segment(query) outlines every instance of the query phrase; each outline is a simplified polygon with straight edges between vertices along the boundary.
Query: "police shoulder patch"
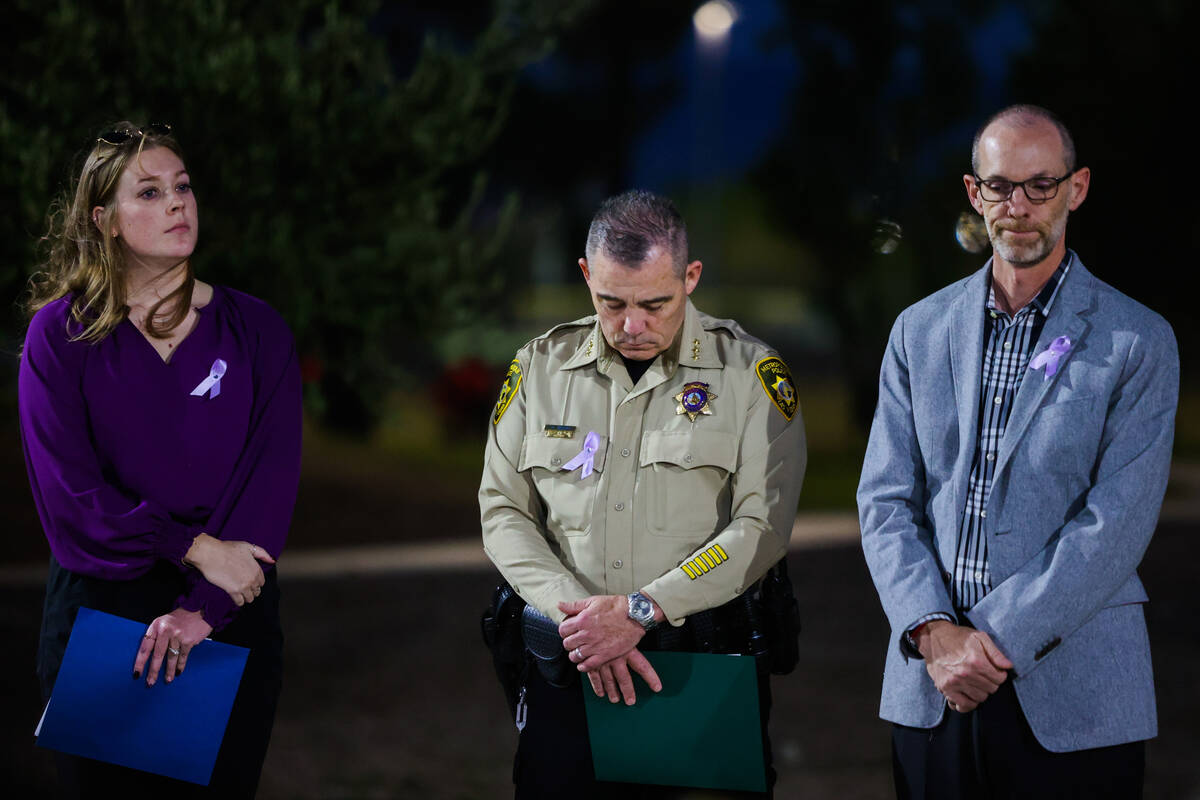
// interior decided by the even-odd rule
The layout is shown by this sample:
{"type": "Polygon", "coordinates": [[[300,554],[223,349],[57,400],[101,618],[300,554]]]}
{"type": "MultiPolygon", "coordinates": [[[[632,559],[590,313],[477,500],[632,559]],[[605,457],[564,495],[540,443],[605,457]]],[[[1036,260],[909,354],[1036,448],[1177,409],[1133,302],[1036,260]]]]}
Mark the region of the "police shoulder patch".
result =
{"type": "Polygon", "coordinates": [[[519,388],[522,378],[522,373],[519,360],[514,358],[510,364],[496,404],[493,419],[493,425],[498,423],[511,403],[519,388]]]}
{"type": "Polygon", "coordinates": [[[798,400],[794,383],[787,365],[778,356],[771,356],[760,360],[756,364],[756,372],[762,385],[768,396],[786,419],[790,421],[795,414],[798,406],[798,400]]]}

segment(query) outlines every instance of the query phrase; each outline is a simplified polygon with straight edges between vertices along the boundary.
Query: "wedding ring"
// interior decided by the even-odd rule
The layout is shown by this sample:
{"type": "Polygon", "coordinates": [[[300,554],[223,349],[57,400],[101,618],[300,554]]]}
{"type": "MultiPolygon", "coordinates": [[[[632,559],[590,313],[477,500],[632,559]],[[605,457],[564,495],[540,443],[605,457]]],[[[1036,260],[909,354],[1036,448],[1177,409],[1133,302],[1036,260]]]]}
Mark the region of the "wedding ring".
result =
{"type": "Polygon", "coordinates": [[[171,655],[175,656],[179,656],[181,654],[181,650],[172,647],[168,647],[168,651],[171,655]]]}
{"type": "Polygon", "coordinates": [[[576,657],[580,662],[583,658],[580,647],[576,647],[574,651],[576,657]]]}

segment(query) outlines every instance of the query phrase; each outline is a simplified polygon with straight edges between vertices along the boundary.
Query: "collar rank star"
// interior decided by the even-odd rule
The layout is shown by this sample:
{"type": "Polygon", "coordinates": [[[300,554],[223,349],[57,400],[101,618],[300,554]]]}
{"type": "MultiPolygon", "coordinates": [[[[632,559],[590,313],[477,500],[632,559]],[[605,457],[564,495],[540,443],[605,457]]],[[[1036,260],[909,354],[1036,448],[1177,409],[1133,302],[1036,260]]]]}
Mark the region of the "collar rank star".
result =
{"type": "Polygon", "coordinates": [[[718,395],[708,392],[708,383],[696,382],[688,382],[680,393],[673,397],[678,403],[676,414],[687,414],[692,423],[700,415],[712,415],[713,412],[709,405],[710,401],[716,399],[718,395]]]}

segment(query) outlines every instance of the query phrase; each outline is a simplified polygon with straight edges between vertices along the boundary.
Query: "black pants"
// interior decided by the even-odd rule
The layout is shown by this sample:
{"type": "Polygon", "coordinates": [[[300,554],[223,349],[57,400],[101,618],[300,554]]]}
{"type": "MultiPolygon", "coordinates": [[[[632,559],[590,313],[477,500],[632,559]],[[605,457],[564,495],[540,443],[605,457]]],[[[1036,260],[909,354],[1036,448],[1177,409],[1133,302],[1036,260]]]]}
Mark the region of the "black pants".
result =
{"type": "MultiPolygon", "coordinates": [[[[515,799],[520,800],[608,800],[615,797],[624,800],[669,800],[693,795],[699,790],[596,781],[587,729],[584,699],[578,682],[565,689],[555,688],[547,684],[534,666],[526,681],[527,723],[520,736],[514,767],[515,799]]],[[[775,777],[771,764],[767,725],[771,701],[768,675],[759,675],[759,700],[768,787],[774,785],[775,777]]],[[[766,794],[745,792],[705,793],[704,797],[743,798],[772,797],[769,789],[766,794]]],[[[650,691],[642,684],[639,691],[650,691]]]]}
{"type": "MultiPolygon", "coordinates": [[[[200,797],[247,798],[254,797],[270,737],[282,679],[282,635],[279,616],[279,591],[274,569],[266,573],[266,582],[259,597],[239,610],[237,617],[226,629],[212,635],[212,639],[251,648],[208,788],[94,760],[60,753],[55,754],[59,775],[59,796],[66,798],[125,796],[131,790],[164,791],[163,797],[200,797]]],[[[130,581],[110,581],[86,577],[65,569],[51,558],[38,653],[38,673],[44,700],[49,699],[79,607],[86,607],[149,624],[154,619],[175,609],[175,599],[185,590],[183,574],[173,566],[161,562],[148,573],[130,581]]],[[[129,654],[131,672],[135,653],[129,654]]]]}
{"type": "Polygon", "coordinates": [[[948,710],[939,727],[928,729],[893,726],[893,767],[898,800],[1136,800],[1142,797],[1145,754],[1144,741],[1066,753],[1048,752],[1034,737],[1009,679],[976,710],[963,714],[948,710]]]}

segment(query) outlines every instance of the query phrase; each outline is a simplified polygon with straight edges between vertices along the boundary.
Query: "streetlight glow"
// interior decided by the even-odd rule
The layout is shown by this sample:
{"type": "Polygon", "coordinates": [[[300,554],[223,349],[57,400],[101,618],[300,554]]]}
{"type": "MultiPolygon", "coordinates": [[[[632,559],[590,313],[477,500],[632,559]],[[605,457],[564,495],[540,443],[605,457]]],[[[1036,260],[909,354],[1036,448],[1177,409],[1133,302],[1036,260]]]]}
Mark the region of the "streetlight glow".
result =
{"type": "Polygon", "coordinates": [[[719,39],[728,35],[731,28],[737,18],[737,12],[734,6],[725,0],[710,0],[697,9],[693,16],[693,23],[698,34],[705,39],[719,39]]]}

